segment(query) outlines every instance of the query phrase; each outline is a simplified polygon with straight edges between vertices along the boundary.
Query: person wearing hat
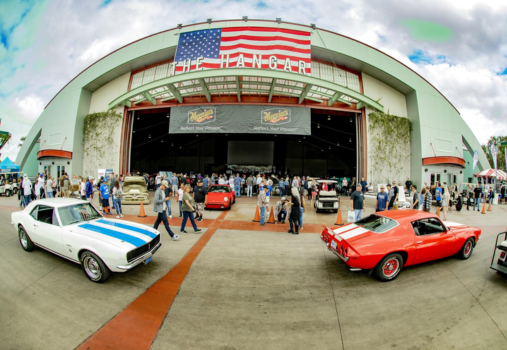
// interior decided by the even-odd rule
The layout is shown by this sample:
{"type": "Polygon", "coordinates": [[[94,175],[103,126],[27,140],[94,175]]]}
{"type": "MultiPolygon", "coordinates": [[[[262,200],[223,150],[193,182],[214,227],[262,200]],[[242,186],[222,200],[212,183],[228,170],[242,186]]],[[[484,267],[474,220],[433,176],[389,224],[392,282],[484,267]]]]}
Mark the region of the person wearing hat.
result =
{"type": "Polygon", "coordinates": [[[200,178],[197,180],[197,184],[194,188],[193,197],[195,203],[197,219],[198,221],[202,221],[203,217],[204,209],[207,203],[207,195],[208,191],[207,189],[203,184],[203,180],[204,179],[200,178]]]}
{"type": "Polygon", "coordinates": [[[167,217],[166,212],[167,208],[166,207],[166,202],[171,198],[165,196],[165,189],[169,187],[168,182],[164,180],[156,190],[154,198],[154,210],[157,214],[157,218],[154,224],[153,228],[157,230],[161,221],[164,225],[172,240],[178,240],[179,236],[175,235],[170,228],[167,217]]]}
{"type": "Polygon", "coordinates": [[[275,209],[274,213],[278,223],[280,223],[280,222],[284,225],[287,214],[287,207],[286,203],[287,201],[286,197],[282,197],[281,200],[276,203],[275,209]]]}
{"type": "Polygon", "coordinates": [[[113,215],[110,211],[109,204],[109,188],[107,184],[106,179],[104,178],[101,185],[100,186],[99,191],[99,195],[101,202],[104,216],[105,215],[113,215]]]}

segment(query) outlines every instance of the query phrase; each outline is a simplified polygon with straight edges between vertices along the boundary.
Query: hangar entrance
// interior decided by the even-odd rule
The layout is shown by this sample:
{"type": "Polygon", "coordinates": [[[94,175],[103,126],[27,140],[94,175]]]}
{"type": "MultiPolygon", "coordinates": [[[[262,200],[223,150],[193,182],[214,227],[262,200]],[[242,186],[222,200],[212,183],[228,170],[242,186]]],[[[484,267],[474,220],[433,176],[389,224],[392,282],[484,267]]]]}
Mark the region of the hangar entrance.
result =
{"type": "Polygon", "coordinates": [[[132,133],[129,172],[154,173],[161,171],[189,172],[208,174],[213,172],[225,173],[227,169],[226,165],[246,165],[265,166],[271,169],[273,173],[280,175],[289,174],[322,177],[328,176],[349,177],[358,176],[358,113],[312,109],[311,114],[311,135],[263,134],[169,134],[170,108],[135,111],[132,118],[132,133]]]}

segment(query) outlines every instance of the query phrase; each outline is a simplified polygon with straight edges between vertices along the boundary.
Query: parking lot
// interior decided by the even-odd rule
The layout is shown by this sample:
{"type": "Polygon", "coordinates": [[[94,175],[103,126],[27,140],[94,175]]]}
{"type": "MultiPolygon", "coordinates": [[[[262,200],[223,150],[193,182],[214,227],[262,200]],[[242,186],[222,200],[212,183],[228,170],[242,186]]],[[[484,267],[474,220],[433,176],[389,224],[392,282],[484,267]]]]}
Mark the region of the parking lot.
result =
{"type": "MultiPolygon", "coordinates": [[[[449,214],[449,220],[482,228],[482,237],[471,258],[465,261],[449,258],[404,269],[397,279],[388,283],[382,283],[362,272],[350,272],[318,237],[323,225],[332,226],[337,214],[316,213],[310,208],[305,215],[304,231],[298,236],[286,233],[287,225],[267,225],[263,228],[252,222],[255,198],[240,198],[230,212],[206,212],[202,235],[188,232],[176,242],[170,240],[164,228],[160,227],[163,245],[151,262],[124,274],[115,274],[104,284],[91,283],[85,276],[79,266],[39,249],[29,253],[24,252],[10,223],[11,212],[18,209],[16,199],[1,197],[0,203],[0,264],[0,309],[1,349],[24,349],[115,348],[115,338],[132,339],[131,348],[179,349],[507,349],[507,313],[504,306],[507,302],[507,277],[489,268],[497,234],[507,228],[507,206],[495,206],[485,215],[465,210],[449,214]],[[159,327],[150,318],[160,314],[163,321],[159,327]],[[176,294],[171,303],[164,299],[172,289],[176,294]],[[137,305],[135,314],[125,315],[132,305],[137,305]],[[140,301],[152,295],[144,309],[140,301]],[[120,318],[122,327],[114,326],[120,318]]],[[[136,221],[138,207],[132,206],[126,209],[136,221]]],[[[179,232],[178,218],[171,220],[172,231],[179,232]]],[[[350,203],[342,201],[342,210],[346,211],[350,203]]],[[[372,203],[368,202],[367,214],[372,212],[372,203]]],[[[146,214],[153,215],[149,204],[146,214]]],[[[154,222],[150,216],[145,222],[154,222]]]]}

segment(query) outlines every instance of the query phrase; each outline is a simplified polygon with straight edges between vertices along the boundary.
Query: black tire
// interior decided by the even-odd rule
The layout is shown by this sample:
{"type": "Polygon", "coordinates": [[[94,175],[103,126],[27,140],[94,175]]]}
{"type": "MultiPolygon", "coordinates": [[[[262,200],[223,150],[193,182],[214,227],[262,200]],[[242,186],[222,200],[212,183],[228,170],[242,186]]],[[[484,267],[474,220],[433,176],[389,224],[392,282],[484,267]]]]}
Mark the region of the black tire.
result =
{"type": "Polygon", "coordinates": [[[236,200],[236,197],[234,197],[234,199],[232,203],[233,204],[235,204],[236,200]]]}
{"type": "Polygon", "coordinates": [[[98,256],[93,253],[89,251],[84,251],[80,257],[81,266],[86,276],[93,282],[98,283],[102,283],[106,281],[110,276],[110,271],[104,263],[98,256]]]}
{"type": "Polygon", "coordinates": [[[9,197],[12,195],[12,191],[10,190],[6,190],[5,193],[6,196],[9,197]]]}
{"type": "Polygon", "coordinates": [[[16,195],[18,191],[18,189],[16,188],[14,188],[13,191],[14,194],[16,195]]]}
{"type": "Polygon", "coordinates": [[[472,255],[474,247],[474,242],[475,244],[474,238],[468,238],[467,241],[466,241],[458,254],[459,259],[465,260],[469,258],[472,255]]]}
{"type": "Polygon", "coordinates": [[[336,209],[332,211],[335,213],[338,213],[338,209],[336,209]]]}
{"type": "Polygon", "coordinates": [[[34,249],[34,245],[30,238],[23,227],[21,225],[18,230],[18,237],[21,245],[24,250],[28,252],[33,250],[34,249]]]}
{"type": "Polygon", "coordinates": [[[316,208],[316,213],[320,213],[322,211],[320,209],[316,208]]]}
{"type": "Polygon", "coordinates": [[[394,253],[388,255],[384,257],[376,267],[374,273],[375,271],[376,278],[380,281],[384,282],[388,282],[394,280],[398,276],[401,271],[403,267],[404,263],[403,257],[399,253],[394,253]]]}
{"type": "Polygon", "coordinates": [[[227,210],[231,210],[232,204],[230,201],[227,209],[227,210]]]}

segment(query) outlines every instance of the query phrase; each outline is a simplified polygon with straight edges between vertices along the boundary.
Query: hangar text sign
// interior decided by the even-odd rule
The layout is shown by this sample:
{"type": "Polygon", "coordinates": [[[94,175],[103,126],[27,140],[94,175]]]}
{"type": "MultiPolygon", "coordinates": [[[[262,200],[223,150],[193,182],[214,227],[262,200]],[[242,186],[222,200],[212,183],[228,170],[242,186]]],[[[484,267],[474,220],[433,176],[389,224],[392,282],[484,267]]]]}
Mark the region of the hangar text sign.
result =
{"type": "Polygon", "coordinates": [[[283,107],[263,106],[241,105],[218,105],[216,106],[200,106],[178,107],[171,108],[169,134],[190,133],[223,133],[286,134],[311,135],[311,117],[309,108],[299,107],[283,107]]]}

